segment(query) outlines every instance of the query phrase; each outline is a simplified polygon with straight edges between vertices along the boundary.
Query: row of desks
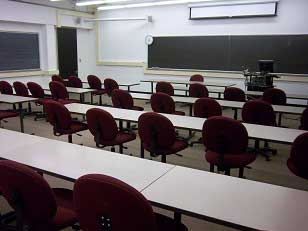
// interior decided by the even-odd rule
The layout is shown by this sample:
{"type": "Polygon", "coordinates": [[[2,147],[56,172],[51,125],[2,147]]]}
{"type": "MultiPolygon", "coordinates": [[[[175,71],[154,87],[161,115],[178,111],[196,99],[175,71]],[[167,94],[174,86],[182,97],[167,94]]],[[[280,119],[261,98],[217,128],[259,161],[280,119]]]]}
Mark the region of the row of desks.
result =
{"type": "MultiPolygon", "coordinates": [[[[277,127],[259,125],[243,123],[247,130],[249,137],[254,139],[270,141],[280,143],[292,144],[296,137],[306,132],[302,130],[277,127]]],[[[137,122],[140,115],[147,111],[139,111],[123,109],[116,108],[110,107],[98,106],[83,104],[73,103],[65,105],[71,113],[85,115],[88,110],[92,108],[99,108],[108,111],[116,120],[122,121],[137,122]]],[[[193,117],[168,114],[161,114],[168,118],[173,124],[177,128],[190,130],[197,131],[201,131],[204,123],[206,119],[204,118],[193,117]]]]}
{"type": "Polygon", "coordinates": [[[0,139],[3,143],[0,153],[0,158],[16,161],[41,171],[73,182],[82,175],[94,173],[108,175],[121,180],[134,187],[140,192],[154,205],[180,213],[243,230],[264,230],[279,231],[302,230],[308,226],[308,192],[223,175],[142,159],[101,150],[30,135],[20,133],[3,129],[0,129],[0,139]]]}

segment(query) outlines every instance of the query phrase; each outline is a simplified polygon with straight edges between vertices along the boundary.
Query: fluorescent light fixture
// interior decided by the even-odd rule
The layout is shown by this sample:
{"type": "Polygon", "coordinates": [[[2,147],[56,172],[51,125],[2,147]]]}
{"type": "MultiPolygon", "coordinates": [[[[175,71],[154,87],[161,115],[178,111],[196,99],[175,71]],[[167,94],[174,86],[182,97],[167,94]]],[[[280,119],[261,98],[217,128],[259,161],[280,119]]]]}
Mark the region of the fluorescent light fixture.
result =
{"type": "Polygon", "coordinates": [[[210,1],[208,0],[170,0],[166,1],[162,1],[150,2],[131,4],[118,5],[108,6],[104,6],[98,7],[98,10],[111,10],[127,8],[147,7],[154,6],[172,5],[179,4],[192,3],[197,2],[201,2],[210,1]]]}
{"type": "Polygon", "coordinates": [[[88,0],[86,1],[80,1],[75,4],[78,6],[85,6],[92,5],[103,4],[114,3],[123,2],[134,1],[132,0],[88,0]]]}

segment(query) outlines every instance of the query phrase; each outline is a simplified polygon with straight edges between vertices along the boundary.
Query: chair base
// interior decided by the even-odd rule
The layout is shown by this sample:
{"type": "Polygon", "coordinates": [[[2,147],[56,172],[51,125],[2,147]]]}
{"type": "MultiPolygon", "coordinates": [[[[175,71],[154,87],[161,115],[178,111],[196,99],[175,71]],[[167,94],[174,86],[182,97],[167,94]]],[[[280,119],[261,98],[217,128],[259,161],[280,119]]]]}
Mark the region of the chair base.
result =
{"type": "MultiPolygon", "coordinates": [[[[243,179],[247,178],[244,176],[244,168],[252,169],[251,168],[250,166],[247,166],[238,168],[239,170],[239,172],[238,177],[240,178],[245,178],[243,179]]],[[[230,176],[231,172],[231,168],[223,168],[225,169],[221,171],[223,171],[225,175],[230,176]]],[[[216,165],[212,164],[210,166],[210,172],[215,172],[215,166],[216,165]]],[[[218,170],[218,167],[217,168],[218,170]]]]}
{"type": "Polygon", "coordinates": [[[260,148],[260,140],[255,140],[255,143],[254,148],[249,148],[248,152],[256,152],[254,153],[259,154],[265,157],[266,161],[271,161],[270,155],[267,153],[271,152],[274,157],[277,153],[277,150],[275,149],[270,148],[268,143],[269,142],[265,141],[264,146],[264,148],[260,148]]]}

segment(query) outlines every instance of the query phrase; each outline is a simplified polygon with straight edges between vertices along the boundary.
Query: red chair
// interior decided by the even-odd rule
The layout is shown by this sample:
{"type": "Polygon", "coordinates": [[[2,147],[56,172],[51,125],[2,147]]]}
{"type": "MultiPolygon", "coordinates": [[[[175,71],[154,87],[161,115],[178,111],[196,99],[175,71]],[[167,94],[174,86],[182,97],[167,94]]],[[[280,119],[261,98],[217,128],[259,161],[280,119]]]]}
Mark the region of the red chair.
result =
{"type": "MultiPolygon", "coordinates": [[[[24,83],[17,81],[16,80],[13,84],[14,89],[17,96],[28,97],[30,97],[30,95],[26,85],[24,83]]],[[[28,102],[28,111],[30,114],[32,110],[31,107],[31,102],[28,102]]]]}
{"type": "Polygon", "coordinates": [[[128,91],[119,89],[114,89],[116,90],[113,90],[111,95],[112,99],[113,106],[117,108],[128,109],[132,110],[143,111],[144,109],[143,107],[135,106],[134,107],[134,102],[132,97],[128,91]]]}
{"type": "Polygon", "coordinates": [[[11,85],[6,81],[0,81],[0,93],[3,94],[13,95],[13,89],[11,85]]]}
{"type": "Polygon", "coordinates": [[[55,136],[68,135],[68,142],[72,144],[72,135],[75,133],[82,131],[89,129],[88,128],[87,124],[77,121],[72,120],[71,115],[67,108],[62,104],[58,102],[51,100],[49,102],[45,104],[45,107],[47,115],[47,120],[53,127],[53,132],[55,136]]]}
{"type": "Polygon", "coordinates": [[[101,109],[94,108],[87,111],[86,116],[89,129],[94,138],[97,147],[102,148],[108,146],[112,146],[111,151],[115,151],[114,145],[119,145],[119,152],[123,154],[123,144],[131,141],[136,139],[136,134],[131,132],[127,132],[118,129],[115,119],[113,118],[111,114],[101,109]]]}
{"type": "Polygon", "coordinates": [[[83,86],[81,79],[80,79],[76,76],[69,76],[68,79],[68,86],[71,87],[78,88],[82,88],[83,86]]]}
{"type": "Polygon", "coordinates": [[[127,184],[119,180],[109,176],[96,174],[91,174],[80,177],[74,185],[74,202],[82,231],[97,231],[104,230],[121,231],[125,230],[130,231],[186,231],[188,230],[183,224],[163,215],[158,214],[153,212],[151,205],[143,195],[135,189],[127,184]]]}
{"type": "Polygon", "coordinates": [[[51,93],[53,99],[61,103],[62,104],[79,103],[79,101],[77,100],[69,99],[69,95],[67,90],[65,86],[61,83],[57,81],[51,81],[49,84],[49,86],[51,93]]]}
{"type": "Polygon", "coordinates": [[[141,157],[144,158],[144,149],[150,152],[150,155],[155,157],[157,156],[161,156],[161,161],[166,164],[166,156],[168,155],[175,154],[187,148],[188,146],[187,142],[183,140],[176,137],[176,132],[174,127],[172,123],[169,119],[162,115],[158,114],[154,112],[148,112],[141,115],[138,120],[138,131],[141,141],[141,157]]]}
{"type": "Polygon", "coordinates": [[[287,101],[286,93],[282,90],[277,88],[268,88],[270,89],[266,89],[263,94],[262,99],[267,102],[274,105],[286,105],[287,101]]]}
{"type": "Polygon", "coordinates": [[[308,179],[308,164],[307,166],[308,161],[308,157],[307,153],[308,147],[308,132],[303,134],[302,134],[296,138],[292,145],[290,156],[288,160],[287,161],[287,165],[290,171],[297,176],[301,177],[305,179],[308,179]]]}
{"type": "Polygon", "coordinates": [[[16,111],[6,110],[0,110],[0,127],[1,125],[2,120],[4,120],[4,122],[8,122],[6,121],[5,120],[5,119],[19,116],[18,113],[14,112],[16,111]]]}
{"type": "MultiPolygon", "coordinates": [[[[261,125],[270,126],[276,126],[276,118],[275,113],[272,106],[268,103],[262,100],[252,100],[245,103],[242,109],[242,118],[243,122],[248,123],[261,125]]],[[[272,152],[274,156],[277,152],[277,151],[269,148],[268,146],[268,142],[266,140],[264,149],[260,149],[259,145],[260,141],[256,139],[255,144],[255,150],[267,158],[266,159],[268,162],[270,159],[268,155],[267,156],[267,152],[272,152]]]]}
{"type": "Polygon", "coordinates": [[[151,105],[152,109],[154,112],[170,114],[183,115],[185,115],[185,112],[179,111],[175,111],[175,104],[171,96],[167,94],[159,92],[157,93],[152,94],[151,99],[151,105]]]}
{"type": "Polygon", "coordinates": [[[95,89],[96,91],[91,93],[91,104],[93,104],[93,95],[98,95],[99,97],[99,105],[102,105],[102,95],[106,94],[106,90],[104,89],[102,89],[102,84],[100,79],[96,76],[92,75],[88,75],[87,79],[88,81],[88,83],[91,89],[95,89]]]}
{"type": "Polygon", "coordinates": [[[191,97],[202,98],[206,98],[210,95],[209,94],[208,90],[206,86],[201,84],[196,83],[194,84],[190,84],[189,89],[189,96],[191,97]]]}
{"type": "Polygon", "coordinates": [[[199,74],[194,74],[196,75],[192,75],[190,78],[190,81],[203,82],[204,82],[204,77],[203,76],[199,74]]]}
{"type": "Polygon", "coordinates": [[[299,128],[300,129],[304,130],[308,130],[308,108],[306,108],[303,112],[301,116],[301,124],[299,128]]]}
{"type": "Polygon", "coordinates": [[[54,189],[51,189],[47,182],[43,177],[33,170],[19,163],[7,160],[2,160],[0,163],[0,172],[1,176],[0,181],[0,187],[5,198],[12,208],[15,210],[17,219],[17,226],[16,230],[23,230],[23,224],[27,225],[29,230],[34,231],[41,231],[45,230],[52,231],[61,230],[68,227],[73,227],[76,231],[78,228],[74,225],[77,221],[77,215],[74,210],[73,197],[73,193],[71,190],[58,188],[54,189]]]}
{"type": "MultiPolygon", "coordinates": [[[[244,102],[246,101],[246,97],[245,93],[242,89],[234,87],[226,87],[224,91],[224,100],[235,101],[244,102]]],[[[235,107],[234,110],[234,119],[237,119],[238,117],[238,111],[235,107]]]]}
{"type": "Polygon", "coordinates": [[[53,80],[51,81],[56,81],[62,83],[64,85],[65,85],[65,81],[63,79],[60,75],[52,75],[51,79],[53,80]]]}
{"type": "Polygon", "coordinates": [[[156,86],[156,90],[157,94],[159,92],[167,94],[170,96],[173,96],[174,94],[174,89],[172,85],[168,82],[160,81],[162,82],[157,82],[156,86]]]}
{"type": "Polygon", "coordinates": [[[244,125],[237,121],[233,119],[220,116],[216,116],[210,118],[204,122],[202,133],[203,137],[203,142],[206,148],[205,158],[210,164],[210,171],[214,173],[214,166],[218,166],[218,170],[224,170],[226,175],[230,175],[230,169],[235,168],[239,168],[239,177],[243,178],[244,171],[244,167],[250,164],[256,159],[256,154],[247,152],[248,142],[248,134],[244,125]]]}
{"type": "Polygon", "coordinates": [[[112,91],[116,89],[119,89],[119,87],[118,83],[114,80],[110,78],[106,78],[104,81],[104,87],[106,92],[109,97],[111,97],[112,91]]]}

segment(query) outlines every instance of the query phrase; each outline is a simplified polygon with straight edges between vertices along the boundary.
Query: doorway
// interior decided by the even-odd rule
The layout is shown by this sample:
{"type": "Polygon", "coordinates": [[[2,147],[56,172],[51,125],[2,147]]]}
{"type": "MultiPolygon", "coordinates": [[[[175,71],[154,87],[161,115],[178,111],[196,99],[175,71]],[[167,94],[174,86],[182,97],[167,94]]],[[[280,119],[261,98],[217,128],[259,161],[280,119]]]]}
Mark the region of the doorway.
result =
{"type": "Polygon", "coordinates": [[[77,33],[76,29],[72,28],[64,28],[60,27],[62,28],[57,28],[58,53],[58,57],[59,73],[61,77],[66,78],[69,76],[74,75],[78,76],[77,47],[77,33]]]}

